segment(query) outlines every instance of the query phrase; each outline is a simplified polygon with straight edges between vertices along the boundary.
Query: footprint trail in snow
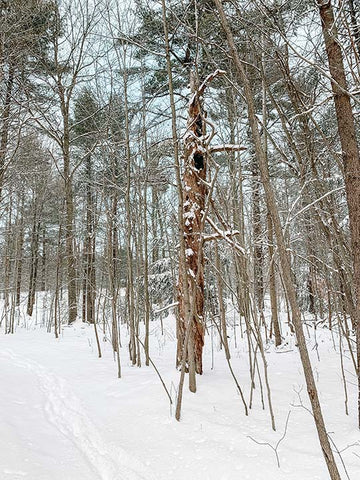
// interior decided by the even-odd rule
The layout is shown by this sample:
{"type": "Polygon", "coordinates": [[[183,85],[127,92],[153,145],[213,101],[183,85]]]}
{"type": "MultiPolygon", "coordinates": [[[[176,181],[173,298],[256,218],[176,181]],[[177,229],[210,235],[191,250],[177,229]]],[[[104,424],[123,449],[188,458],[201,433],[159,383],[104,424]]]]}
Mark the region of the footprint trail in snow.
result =
{"type": "Polygon", "coordinates": [[[35,361],[23,358],[10,350],[5,350],[0,353],[2,357],[12,361],[14,365],[28,370],[36,375],[45,398],[44,411],[49,422],[74,443],[101,480],[154,480],[154,476],[148,471],[146,467],[120,447],[105,442],[98,429],[85,412],[78,397],[74,393],[65,380],[57,376],[49,370],[35,361]]]}

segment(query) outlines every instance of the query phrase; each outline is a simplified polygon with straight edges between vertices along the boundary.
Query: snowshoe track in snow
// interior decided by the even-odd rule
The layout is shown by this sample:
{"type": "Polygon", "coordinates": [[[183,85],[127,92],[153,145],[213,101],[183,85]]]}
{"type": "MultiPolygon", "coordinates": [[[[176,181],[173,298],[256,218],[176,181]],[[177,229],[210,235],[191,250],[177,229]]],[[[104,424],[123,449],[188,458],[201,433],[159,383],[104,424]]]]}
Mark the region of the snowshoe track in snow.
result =
{"type": "Polygon", "coordinates": [[[28,370],[37,376],[42,391],[45,398],[44,411],[49,422],[71,441],[85,457],[88,463],[97,474],[101,480],[154,480],[152,474],[137,460],[120,447],[105,442],[96,426],[85,412],[80,400],[74,393],[65,380],[57,376],[48,369],[33,360],[23,358],[10,350],[1,351],[1,356],[11,361],[14,365],[28,370]]]}

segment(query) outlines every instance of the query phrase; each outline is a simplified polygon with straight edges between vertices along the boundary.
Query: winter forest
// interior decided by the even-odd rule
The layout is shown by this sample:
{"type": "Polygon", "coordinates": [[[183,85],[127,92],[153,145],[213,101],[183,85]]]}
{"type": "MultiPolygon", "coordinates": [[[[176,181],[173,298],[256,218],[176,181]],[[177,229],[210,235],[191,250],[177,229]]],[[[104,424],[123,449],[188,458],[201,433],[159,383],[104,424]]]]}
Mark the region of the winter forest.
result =
{"type": "Polygon", "coordinates": [[[0,0],[0,480],[359,480],[360,473],[360,0],[0,0]]]}

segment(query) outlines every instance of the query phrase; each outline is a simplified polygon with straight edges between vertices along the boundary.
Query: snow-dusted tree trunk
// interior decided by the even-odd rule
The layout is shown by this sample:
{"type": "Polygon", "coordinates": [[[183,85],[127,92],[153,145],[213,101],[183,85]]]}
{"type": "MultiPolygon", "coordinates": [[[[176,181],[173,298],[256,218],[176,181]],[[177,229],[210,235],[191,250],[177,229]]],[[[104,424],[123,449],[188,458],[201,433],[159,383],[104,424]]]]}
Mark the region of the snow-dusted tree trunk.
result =
{"type": "Polygon", "coordinates": [[[205,126],[203,105],[196,80],[195,75],[191,72],[191,98],[189,104],[187,130],[185,137],[184,144],[183,203],[185,254],[184,262],[180,262],[179,289],[178,288],[179,304],[178,353],[178,364],[181,364],[181,353],[184,347],[185,333],[187,328],[191,329],[189,340],[187,360],[191,373],[192,364],[196,373],[202,374],[202,353],[204,342],[204,272],[203,240],[202,236],[204,225],[203,217],[205,206],[205,201],[207,189],[206,184],[207,155],[204,143],[206,130],[205,126]],[[189,294],[189,302],[192,307],[192,317],[186,322],[186,309],[183,292],[184,288],[183,281],[186,281],[189,294]]]}

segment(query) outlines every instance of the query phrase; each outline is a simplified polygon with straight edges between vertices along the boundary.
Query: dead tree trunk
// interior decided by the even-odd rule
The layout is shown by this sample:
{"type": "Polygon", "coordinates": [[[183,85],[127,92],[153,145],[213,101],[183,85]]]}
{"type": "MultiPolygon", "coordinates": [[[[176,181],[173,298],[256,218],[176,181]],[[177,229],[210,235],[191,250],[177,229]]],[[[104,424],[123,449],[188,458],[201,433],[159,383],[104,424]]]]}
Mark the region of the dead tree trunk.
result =
{"type": "Polygon", "coordinates": [[[191,329],[187,362],[189,367],[193,361],[196,374],[202,374],[202,353],[204,342],[204,273],[203,240],[202,236],[203,230],[203,218],[207,188],[206,183],[207,154],[204,142],[206,131],[204,118],[205,118],[201,96],[194,74],[191,72],[191,92],[192,96],[189,104],[187,128],[184,147],[183,200],[183,206],[185,257],[184,264],[180,263],[180,270],[186,269],[179,272],[179,285],[178,290],[179,308],[178,353],[177,364],[180,365],[182,359],[181,354],[184,348],[185,335],[187,327],[191,329]],[[189,303],[194,306],[191,318],[186,325],[186,306],[184,302],[184,281],[186,281],[189,294],[189,303]]]}

